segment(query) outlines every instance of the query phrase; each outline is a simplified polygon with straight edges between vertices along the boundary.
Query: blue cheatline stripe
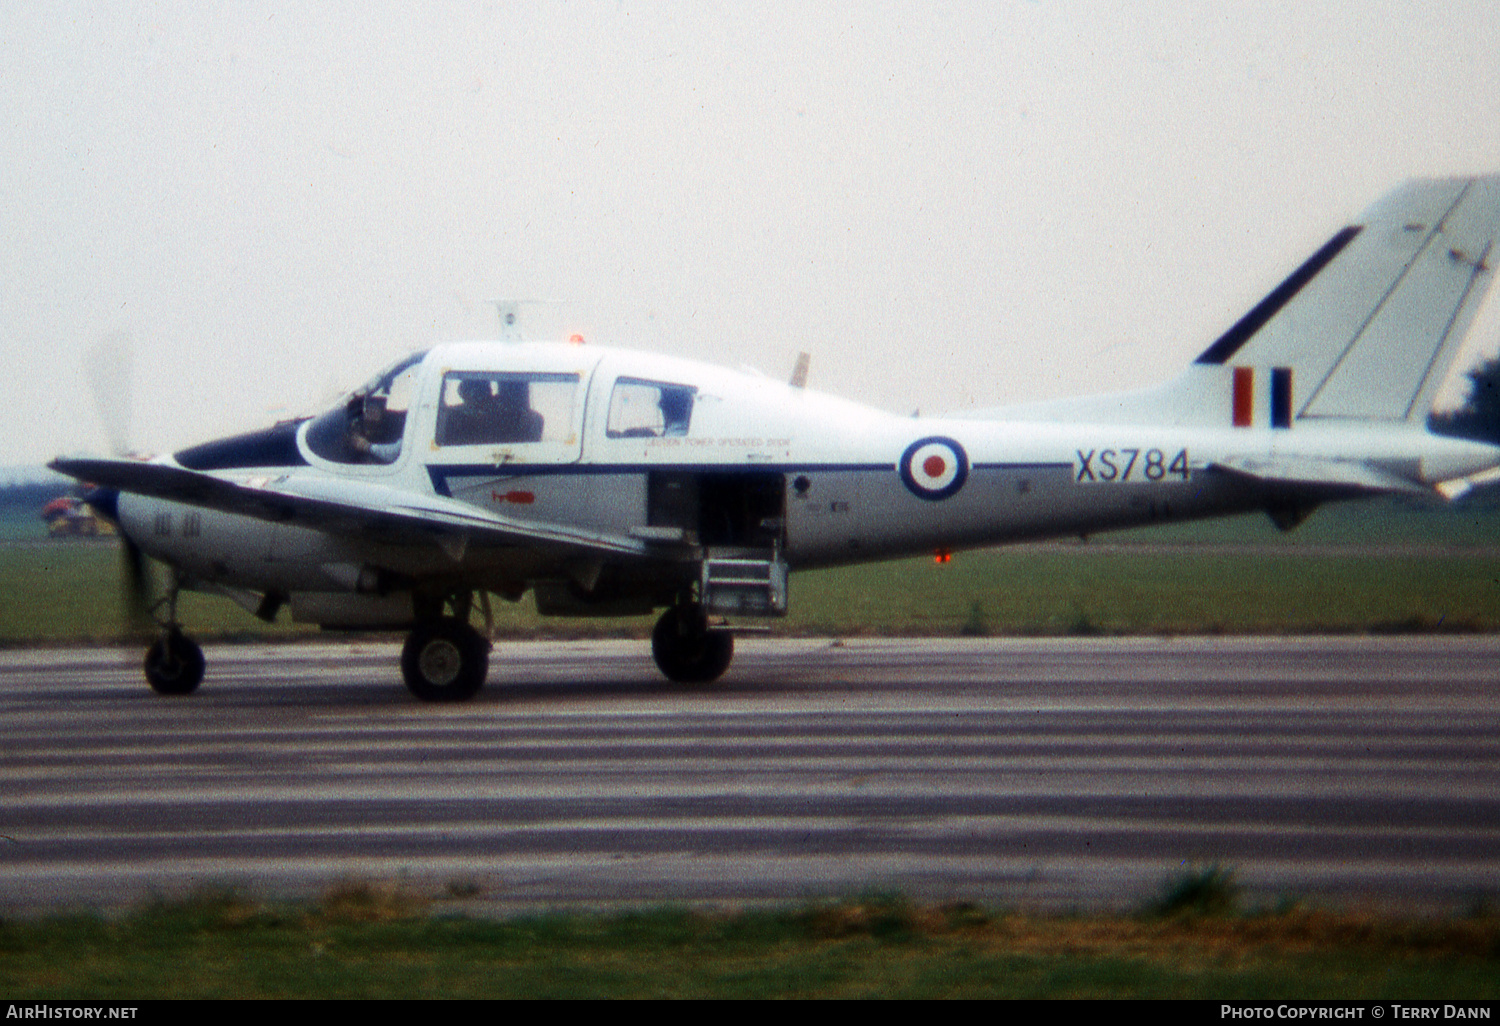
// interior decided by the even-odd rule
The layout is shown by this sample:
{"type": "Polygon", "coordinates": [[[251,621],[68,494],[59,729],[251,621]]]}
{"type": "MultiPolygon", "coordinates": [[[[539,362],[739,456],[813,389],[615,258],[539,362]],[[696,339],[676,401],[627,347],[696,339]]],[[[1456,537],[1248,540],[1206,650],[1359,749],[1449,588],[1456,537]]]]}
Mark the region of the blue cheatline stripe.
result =
{"type": "Polygon", "coordinates": [[[972,470],[996,470],[1003,471],[1026,470],[1065,470],[1071,472],[1073,464],[1069,462],[988,462],[990,463],[972,463],[972,470]]]}
{"type": "Polygon", "coordinates": [[[559,464],[496,465],[492,464],[431,464],[426,466],[435,492],[442,495],[451,495],[447,484],[448,478],[481,477],[565,476],[596,476],[646,473],[651,472],[686,473],[737,473],[876,472],[895,472],[895,463],[685,463],[663,464],[629,463],[609,464],[565,463],[559,464]]]}
{"type": "MultiPolygon", "coordinates": [[[[450,497],[449,478],[482,477],[598,476],[655,472],[678,473],[766,473],[897,472],[896,463],[810,463],[763,463],[600,464],[495,465],[491,464],[430,464],[426,467],[435,493],[450,497]]],[[[971,469],[976,471],[1061,470],[1071,471],[1073,464],[1064,462],[997,462],[974,464],[971,469]]]]}

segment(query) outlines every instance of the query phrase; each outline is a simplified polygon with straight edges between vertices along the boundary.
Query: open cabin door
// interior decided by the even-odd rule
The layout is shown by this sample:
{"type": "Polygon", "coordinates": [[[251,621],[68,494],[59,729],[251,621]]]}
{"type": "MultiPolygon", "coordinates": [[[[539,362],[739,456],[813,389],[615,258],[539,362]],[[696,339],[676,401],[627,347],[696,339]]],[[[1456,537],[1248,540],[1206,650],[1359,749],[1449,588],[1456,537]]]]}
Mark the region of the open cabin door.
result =
{"type": "Polygon", "coordinates": [[[717,471],[652,471],[648,478],[648,526],[692,531],[704,551],[699,600],[711,615],[783,615],[786,610],[786,566],[782,557],[785,517],[785,476],[778,472],[745,469],[717,471]]]}

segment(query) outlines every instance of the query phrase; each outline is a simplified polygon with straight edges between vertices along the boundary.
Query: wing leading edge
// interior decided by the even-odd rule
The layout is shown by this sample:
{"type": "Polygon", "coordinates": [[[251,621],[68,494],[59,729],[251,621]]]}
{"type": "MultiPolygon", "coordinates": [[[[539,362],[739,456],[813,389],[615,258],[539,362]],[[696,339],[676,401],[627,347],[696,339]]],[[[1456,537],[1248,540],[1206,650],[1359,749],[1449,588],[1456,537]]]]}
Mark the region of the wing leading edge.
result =
{"type": "Polygon", "coordinates": [[[509,546],[549,546],[595,555],[644,557],[648,554],[649,542],[605,533],[503,517],[453,499],[360,482],[322,480],[309,477],[257,477],[238,482],[166,464],[97,459],[62,459],[51,462],[50,468],[94,485],[229,513],[395,544],[433,543],[448,549],[456,542],[509,546]]]}

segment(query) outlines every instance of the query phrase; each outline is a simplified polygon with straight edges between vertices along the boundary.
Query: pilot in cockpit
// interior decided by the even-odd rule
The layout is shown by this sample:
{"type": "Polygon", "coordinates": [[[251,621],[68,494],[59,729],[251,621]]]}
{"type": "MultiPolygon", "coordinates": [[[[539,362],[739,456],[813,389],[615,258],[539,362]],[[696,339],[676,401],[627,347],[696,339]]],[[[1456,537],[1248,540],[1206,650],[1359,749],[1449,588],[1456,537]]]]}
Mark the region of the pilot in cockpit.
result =
{"type": "Polygon", "coordinates": [[[385,438],[390,432],[386,423],[386,397],[382,395],[357,393],[350,400],[348,406],[349,424],[347,436],[348,442],[353,451],[371,461],[386,464],[394,462],[400,454],[401,442],[399,434],[392,440],[385,438]]]}

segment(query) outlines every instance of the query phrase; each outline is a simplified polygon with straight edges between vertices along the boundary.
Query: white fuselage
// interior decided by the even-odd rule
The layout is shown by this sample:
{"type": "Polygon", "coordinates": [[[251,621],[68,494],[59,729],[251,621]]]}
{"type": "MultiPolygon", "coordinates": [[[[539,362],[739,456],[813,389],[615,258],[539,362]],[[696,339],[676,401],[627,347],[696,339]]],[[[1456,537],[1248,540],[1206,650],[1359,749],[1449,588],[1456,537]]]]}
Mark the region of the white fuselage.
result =
{"type": "MultiPolygon", "coordinates": [[[[355,458],[309,443],[318,421],[296,429],[296,459],[208,469],[225,480],[315,483],[325,495],[442,496],[527,524],[558,525],[624,539],[679,543],[665,563],[682,564],[684,548],[775,549],[792,570],[1106,530],[1340,497],[1335,489],[1263,483],[1252,474],[1257,463],[1333,466],[1410,483],[1413,490],[1494,464],[1494,449],[1410,429],[1299,423],[1292,429],[1070,423],[902,417],[749,374],[626,350],[538,344],[463,343],[436,347],[410,367],[402,426],[385,459],[355,458]],[[487,440],[459,433],[459,386],[529,375],[533,403],[545,405],[546,424],[525,440],[487,440]],[[663,413],[673,396],[686,396],[690,414],[663,413]]],[[[417,580],[434,575],[509,594],[559,576],[590,586],[599,569],[539,546],[460,551],[433,544],[395,543],[126,494],[119,503],[122,528],[148,553],[179,567],[190,580],[226,587],[286,593],[377,591],[383,579],[417,580]]]]}

